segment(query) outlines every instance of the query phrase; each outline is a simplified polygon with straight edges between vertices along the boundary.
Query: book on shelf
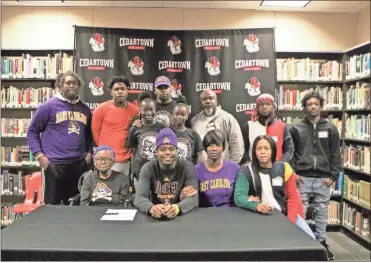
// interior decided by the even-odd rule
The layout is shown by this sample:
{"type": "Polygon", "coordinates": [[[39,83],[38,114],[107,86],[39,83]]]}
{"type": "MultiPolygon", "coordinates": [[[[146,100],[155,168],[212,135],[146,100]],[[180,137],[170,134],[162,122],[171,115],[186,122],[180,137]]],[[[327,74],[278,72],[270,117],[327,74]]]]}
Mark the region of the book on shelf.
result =
{"type": "Polygon", "coordinates": [[[369,141],[371,137],[370,124],[371,126],[371,115],[361,114],[356,114],[352,115],[347,113],[345,115],[345,137],[349,139],[351,139],[364,140],[369,141]]]}
{"type": "Polygon", "coordinates": [[[316,60],[308,58],[299,59],[291,58],[285,59],[276,59],[277,75],[277,81],[291,80],[312,81],[342,81],[343,64],[333,60],[325,61],[327,60],[316,60]]]}
{"type": "Polygon", "coordinates": [[[352,180],[349,176],[345,174],[344,177],[343,198],[345,198],[356,203],[365,208],[370,209],[370,182],[365,181],[361,180],[352,180]]]}
{"type": "MultiPolygon", "coordinates": [[[[334,118],[334,116],[332,115],[328,115],[328,116],[326,119],[331,123],[335,125],[335,126],[338,130],[340,138],[342,137],[342,131],[343,133],[342,124],[342,120],[338,118],[334,118]]],[[[286,116],[284,117],[280,117],[279,119],[287,124],[294,124],[299,122],[304,119],[303,118],[297,117],[286,116]]]]}
{"type": "Polygon", "coordinates": [[[29,165],[30,166],[39,166],[39,164],[36,160],[35,156],[32,153],[29,148],[29,146],[24,145],[22,146],[11,147],[5,146],[1,146],[1,162],[2,166],[25,166],[29,165]]]}
{"type": "Polygon", "coordinates": [[[371,173],[370,169],[370,160],[371,156],[370,153],[371,147],[367,146],[351,144],[350,145],[346,145],[343,149],[343,165],[348,168],[362,172],[370,174],[371,173]]]}
{"type": "Polygon", "coordinates": [[[370,84],[365,82],[361,83],[357,81],[355,85],[350,85],[349,89],[346,93],[346,108],[349,109],[369,109],[371,108],[371,104],[370,97],[371,99],[370,88],[370,84]]]}
{"type": "Polygon", "coordinates": [[[340,203],[336,201],[329,201],[328,208],[328,217],[327,222],[329,225],[340,224],[340,213],[341,203],[340,203]]]}
{"type": "Polygon", "coordinates": [[[345,68],[346,80],[349,80],[358,78],[370,75],[370,68],[371,64],[370,59],[370,52],[368,53],[355,55],[346,60],[345,64],[345,68]]]}
{"type": "Polygon", "coordinates": [[[333,195],[341,195],[342,191],[341,192],[342,188],[342,183],[343,173],[341,172],[340,171],[339,176],[336,182],[335,183],[331,185],[330,190],[330,194],[333,195]]]}
{"type": "Polygon", "coordinates": [[[49,54],[46,56],[41,57],[31,56],[30,54],[24,53],[19,57],[13,56],[1,57],[1,75],[3,79],[36,78],[45,79],[51,79],[55,78],[58,74],[73,70],[73,57],[65,53],[60,52],[53,54],[49,54]]]}
{"type": "Polygon", "coordinates": [[[1,121],[1,128],[2,128],[1,132],[1,136],[4,137],[26,137],[28,128],[33,115],[33,111],[31,111],[31,119],[27,119],[25,118],[21,119],[11,118],[2,118],[1,121]]]}
{"type": "Polygon", "coordinates": [[[57,94],[57,90],[50,87],[32,88],[34,87],[24,88],[19,88],[12,86],[7,87],[2,87],[2,107],[11,108],[36,108],[49,99],[57,94]]]}
{"type": "Polygon", "coordinates": [[[12,224],[16,219],[15,215],[13,212],[14,205],[2,205],[1,208],[1,224],[2,226],[6,226],[12,224]]]}
{"type": "Polygon", "coordinates": [[[25,178],[23,175],[23,171],[18,171],[17,175],[14,173],[10,173],[9,170],[3,170],[1,176],[0,174],[0,179],[1,183],[0,186],[0,191],[1,195],[24,195],[25,193],[25,178]]]}
{"type": "Polygon", "coordinates": [[[365,212],[362,212],[356,208],[345,202],[343,202],[343,225],[359,235],[365,238],[369,241],[370,241],[370,231],[369,218],[365,212]]]}
{"type": "Polygon", "coordinates": [[[278,109],[281,110],[301,110],[302,108],[301,101],[306,94],[312,91],[316,91],[322,95],[324,99],[324,105],[323,110],[341,110],[343,107],[343,95],[342,88],[333,86],[329,87],[318,86],[306,90],[286,89],[283,88],[283,85],[281,85],[277,91],[277,95],[278,109]]]}

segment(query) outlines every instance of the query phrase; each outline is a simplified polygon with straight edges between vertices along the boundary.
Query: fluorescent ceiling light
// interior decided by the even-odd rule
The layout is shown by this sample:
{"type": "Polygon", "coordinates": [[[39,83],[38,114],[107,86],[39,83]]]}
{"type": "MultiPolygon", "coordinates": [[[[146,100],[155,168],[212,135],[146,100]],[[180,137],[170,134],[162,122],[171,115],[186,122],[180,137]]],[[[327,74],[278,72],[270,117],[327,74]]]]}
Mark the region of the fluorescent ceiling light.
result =
{"type": "Polygon", "coordinates": [[[64,0],[44,0],[46,1],[40,0],[17,0],[17,2],[29,2],[44,3],[60,3],[58,2],[64,3],[64,0]]]}
{"type": "Polygon", "coordinates": [[[291,1],[262,1],[260,5],[263,6],[267,6],[284,7],[304,7],[311,1],[301,1],[293,0],[291,1]]]}

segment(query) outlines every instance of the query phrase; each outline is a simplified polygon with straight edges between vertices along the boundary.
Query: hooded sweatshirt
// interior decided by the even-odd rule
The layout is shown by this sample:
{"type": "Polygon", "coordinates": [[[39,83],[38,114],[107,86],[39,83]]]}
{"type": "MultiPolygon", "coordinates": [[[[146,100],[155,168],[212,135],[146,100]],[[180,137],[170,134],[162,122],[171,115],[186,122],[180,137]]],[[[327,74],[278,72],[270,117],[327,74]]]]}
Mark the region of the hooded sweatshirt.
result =
{"type": "Polygon", "coordinates": [[[59,164],[67,164],[76,162],[85,157],[86,153],[90,150],[92,145],[91,122],[92,115],[89,107],[78,98],[76,101],[71,102],[66,100],[60,93],[51,98],[41,105],[36,111],[30,123],[27,133],[27,142],[33,155],[44,152],[50,163],[59,164]]]}
{"type": "Polygon", "coordinates": [[[208,116],[202,111],[191,119],[192,128],[197,131],[201,138],[202,141],[207,132],[214,130],[218,131],[224,134],[225,138],[226,138],[225,149],[223,153],[223,159],[233,161],[239,163],[243,156],[244,152],[244,143],[241,131],[239,124],[235,118],[229,113],[223,110],[218,106],[214,115],[212,116],[208,116]]]}

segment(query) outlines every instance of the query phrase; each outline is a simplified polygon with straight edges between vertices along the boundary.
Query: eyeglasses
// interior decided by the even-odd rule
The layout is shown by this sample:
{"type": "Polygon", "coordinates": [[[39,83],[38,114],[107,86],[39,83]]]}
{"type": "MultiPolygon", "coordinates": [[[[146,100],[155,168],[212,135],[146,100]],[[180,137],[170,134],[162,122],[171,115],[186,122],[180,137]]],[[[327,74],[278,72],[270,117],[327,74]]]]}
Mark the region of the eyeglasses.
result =
{"type": "Polygon", "coordinates": [[[105,157],[107,158],[95,158],[95,161],[100,162],[108,162],[112,161],[112,159],[110,158],[105,157]]]}

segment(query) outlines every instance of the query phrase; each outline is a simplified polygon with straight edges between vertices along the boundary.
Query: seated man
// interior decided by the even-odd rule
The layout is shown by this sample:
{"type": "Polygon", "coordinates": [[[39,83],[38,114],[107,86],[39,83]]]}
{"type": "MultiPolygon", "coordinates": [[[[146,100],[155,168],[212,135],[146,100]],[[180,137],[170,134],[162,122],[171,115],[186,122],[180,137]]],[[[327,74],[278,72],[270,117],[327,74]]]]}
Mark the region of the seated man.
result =
{"type": "Polygon", "coordinates": [[[156,138],[156,154],[157,158],[144,164],[140,171],[139,180],[136,186],[136,191],[134,201],[134,205],[143,212],[157,219],[171,219],[180,214],[185,214],[198,206],[198,197],[197,192],[193,195],[180,200],[180,195],[181,191],[184,187],[191,186],[197,190],[197,184],[195,166],[190,162],[186,160],[176,158],[177,152],[177,138],[173,130],[169,128],[164,128],[158,134],[156,138]]]}
{"type": "Polygon", "coordinates": [[[83,174],[84,177],[80,194],[81,198],[80,205],[111,206],[123,206],[128,201],[129,195],[129,177],[123,173],[115,171],[111,169],[115,162],[115,152],[108,146],[101,146],[96,149],[94,156],[94,165],[97,170],[91,170],[83,174]]]}

